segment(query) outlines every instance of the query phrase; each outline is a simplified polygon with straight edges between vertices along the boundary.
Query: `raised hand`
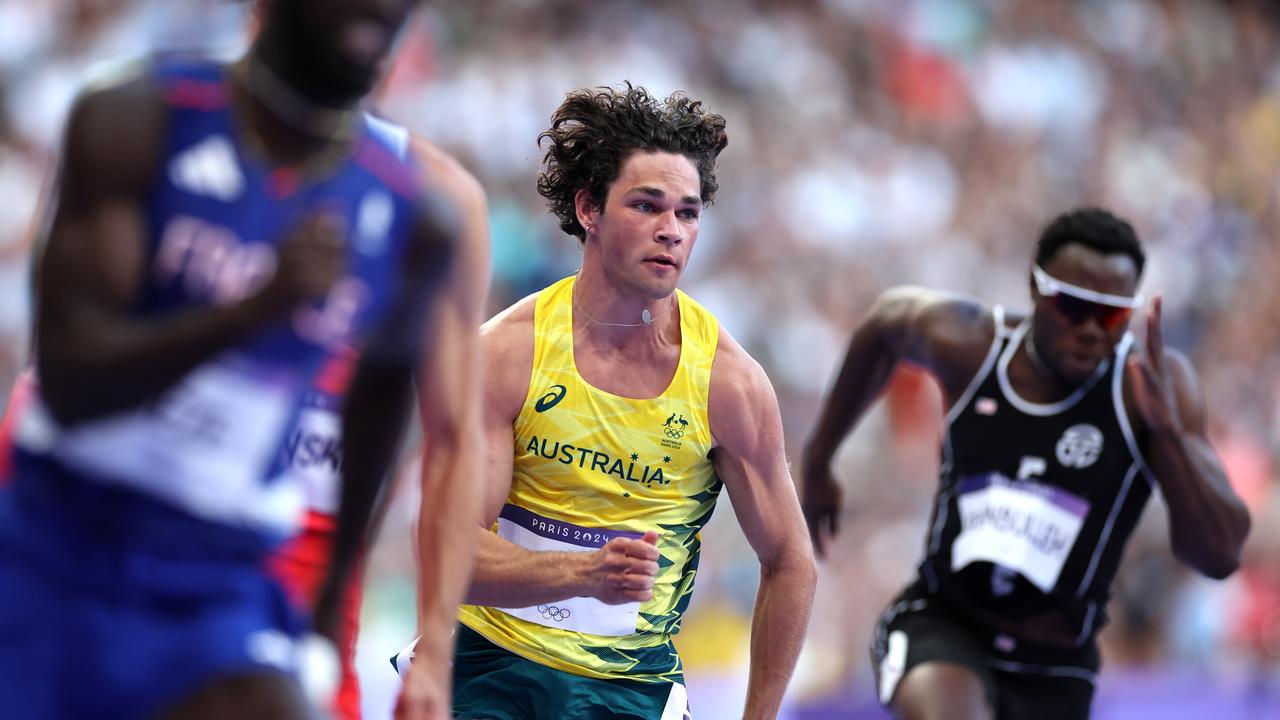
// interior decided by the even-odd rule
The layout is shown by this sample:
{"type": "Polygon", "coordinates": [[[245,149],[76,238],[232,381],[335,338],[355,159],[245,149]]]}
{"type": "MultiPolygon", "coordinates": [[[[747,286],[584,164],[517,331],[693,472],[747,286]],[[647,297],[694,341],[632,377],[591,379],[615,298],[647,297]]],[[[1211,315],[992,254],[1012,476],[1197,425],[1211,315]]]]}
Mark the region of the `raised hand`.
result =
{"type": "Polygon", "coordinates": [[[828,466],[824,465],[820,467],[804,467],[800,489],[800,501],[802,510],[816,554],[820,557],[825,557],[826,545],[839,531],[840,514],[843,501],[843,492],[839,484],[832,475],[828,466]]]}
{"type": "Polygon", "coordinates": [[[1161,325],[1162,298],[1156,295],[1146,316],[1146,339],[1144,351],[1132,353],[1128,359],[1126,371],[1133,390],[1135,408],[1151,431],[1156,432],[1180,431],[1181,427],[1171,381],[1165,366],[1161,325]]]}
{"type": "Polygon", "coordinates": [[[588,594],[607,604],[622,604],[632,602],[643,602],[652,598],[654,582],[659,569],[657,562],[659,555],[656,545],[658,533],[650,530],[640,539],[620,537],[615,538],[589,556],[588,573],[588,594]]]}

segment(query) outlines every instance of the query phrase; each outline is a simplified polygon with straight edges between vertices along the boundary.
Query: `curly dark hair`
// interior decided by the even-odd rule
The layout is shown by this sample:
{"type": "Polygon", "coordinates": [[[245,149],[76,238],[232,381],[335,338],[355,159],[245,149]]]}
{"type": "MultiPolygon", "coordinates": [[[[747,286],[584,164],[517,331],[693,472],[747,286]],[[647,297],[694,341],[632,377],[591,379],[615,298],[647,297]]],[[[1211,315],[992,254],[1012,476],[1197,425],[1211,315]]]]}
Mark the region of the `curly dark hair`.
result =
{"type": "Polygon", "coordinates": [[[1145,263],[1145,253],[1133,228],[1129,223],[1104,209],[1093,207],[1083,207],[1066,212],[1053,219],[1041,233],[1037,246],[1035,260],[1036,264],[1042,267],[1052,259],[1062,247],[1072,243],[1077,243],[1106,254],[1127,254],[1134,260],[1138,277],[1142,275],[1145,263]]]}
{"type": "Polygon", "coordinates": [[[537,182],[538,192],[548,200],[549,209],[557,216],[561,230],[585,242],[586,232],[577,219],[574,199],[578,190],[586,189],[602,210],[609,186],[618,178],[622,164],[634,152],[667,152],[688,157],[699,171],[700,197],[705,205],[711,205],[718,187],[715,175],[716,158],[728,143],[724,118],[703,108],[702,103],[678,91],[660,102],[643,88],[626,82],[622,89],[603,87],[578,89],[568,93],[564,101],[552,115],[550,128],[539,135],[538,144],[549,141],[537,182]]]}

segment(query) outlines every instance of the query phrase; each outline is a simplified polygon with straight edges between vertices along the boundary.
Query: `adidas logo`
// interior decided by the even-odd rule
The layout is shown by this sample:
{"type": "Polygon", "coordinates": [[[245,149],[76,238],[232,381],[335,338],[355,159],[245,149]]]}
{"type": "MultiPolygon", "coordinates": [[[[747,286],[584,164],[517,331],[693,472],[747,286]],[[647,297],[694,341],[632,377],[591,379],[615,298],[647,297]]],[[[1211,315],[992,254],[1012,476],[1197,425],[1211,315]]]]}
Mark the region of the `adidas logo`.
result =
{"type": "Polygon", "coordinates": [[[188,149],[175,157],[169,165],[169,178],[176,186],[193,194],[211,197],[226,202],[234,200],[243,192],[245,181],[239,168],[234,147],[225,136],[213,136],[188,149]]]}

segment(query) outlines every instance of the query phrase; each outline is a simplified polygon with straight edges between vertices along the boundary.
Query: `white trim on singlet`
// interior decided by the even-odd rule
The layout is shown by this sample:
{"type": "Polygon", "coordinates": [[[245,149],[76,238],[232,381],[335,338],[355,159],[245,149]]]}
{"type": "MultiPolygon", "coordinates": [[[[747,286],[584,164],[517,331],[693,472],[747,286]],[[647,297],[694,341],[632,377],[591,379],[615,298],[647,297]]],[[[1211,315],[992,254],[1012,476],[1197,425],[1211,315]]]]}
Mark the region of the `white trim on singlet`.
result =
{"type": "Polygon", "coordinates": [[[1067,666],[1049,666],[1020,663],[998,659],[988,656],[987,660],[989,665],[1001,671],[1057,677],[1071,677],[1087,681],[1092,685],[1096,683],[1096,674],[1082,668],[1067,666]]]}
{"type": "Polygon", "coordinates": [[[387,145],[397,156],[402,161],[406,159],[409,152],[410,132],[405,128],[366,111],[365,116],[367,125],[371,132],[387,145]]]}
{"type": "Polygon", "coordinates": [[[992,313],[995,331],[991,344],[982,364],[962,394],[955,403],[948,411],[945,417],[945,427],[949,427],[968,404],[977,390],[985,380],[999,356],[1001,341],[1008,335],[1009,331],[1005,326],[1005,316],[1003,306],[995,305],[992,309],[992,313]]]}
{"type": "Polygon", "coordinates": [[[1077,599],[1083,598],[1091,584],[1099,562],[1104,552],[1114,525],[1119,513],[1122,509],[1134,477],[1138,471],[1138,466],[1134,462],[1126,474],[1106,521],[1097,541],[1093,555],[1076,593],[1077,599]]]}
{"type": "Polygon", "coordinates": [[[951,488],[947,487],[939,489],[937,501],[937,508],[934,514],[935,518],[934,526],[931,530],[931,539],[929,549],[929,554],[932,555],[940,551],[941,533],[945,526],[950,498],[952,492],[951,488]]]}
{"type": "MultiPolygon", "coordinates": [[[[949,505],[953,489],[947,486],[939,488],[934,515],[934,522],[930,532],[930,541],[927,555],[933,555],[940,551],[941,536],[946,523],[949,505]]],[[[944,434],[942,447],[943,457],[941,472],[941,477],[948,477],[952,469],[953,456],[949,428],[944,434]]],[[[931,575],[929,579],[931,592],[936,590],[936,579],[931,575]]]]}
{"type": "Polygon", "coordinates": [[[1013,330],[1010,342],[998,361],[996,371],[1000,388],[1006,400],[1019,410],[1029,415],[1042,417],[1056,415],[1073,407],[1088,394],[1110,368],[1111,362],[1109,358],[1102,361],[1092,375],[1069,396],[1055,403],[1037,403],[1026,400],[1017,394],[1008,377],[1008,366],[1030,328],[1031,318],[1030,316],[1013,330]]]}
{"type": "Polygon", "coordinates": [[[921,572],[926,576],[925,579],[930,593],[935,595],[938,591],[938,580],[934,572],[928,563],[923,563],[921,566],[921,572]]]}
{"type": "Polygon", "coordinates": [[[1125,407],[1123,395],[1123,382],[1127,357],[1134,343],[1134,336],[1127,332],[1117,347],[1116,360],[1118,368],[1112,380],[1112,395],[1114,411],[1126,443],[1136,466],[1153,489],[1157,488],[1157,480],[1146,461],[1137,444],[1135,435],[1125,407]]]}
{"type": "Polygon", "coordinates": [[[1091,636],[1097,608],[1094,601],[1087,602],[1087,611],[1086,616],[1082,625],[1082,629],[1075,642],[1076,646],[1081,646],[1091,636]]]}
{"type": "MultiPolygon", "coordinates": [[[[997,304],[992,307],[992,313],[994,333],[992,341],[981,365],[956,402],[948,411],[945,417],[942,445],[942,457],[941,476],[945,477],[950,475],[953,459],[950,435],[950,427],[972,400],[973,396],[989,375],[999,356],[1002,340],[1008,336],[1009,330],[1005,324],[1005,314],[1003,306],[997,304]]],[[[933,526],[931,529],[928,555],[936,554],[940,550],[941,535],[946,523],[951,493],[951,488],[940,488],[936,503],[933,526]]],[[[937,578],[930,572],[926,580],[932,593],[937,591],[937,578]]]]}

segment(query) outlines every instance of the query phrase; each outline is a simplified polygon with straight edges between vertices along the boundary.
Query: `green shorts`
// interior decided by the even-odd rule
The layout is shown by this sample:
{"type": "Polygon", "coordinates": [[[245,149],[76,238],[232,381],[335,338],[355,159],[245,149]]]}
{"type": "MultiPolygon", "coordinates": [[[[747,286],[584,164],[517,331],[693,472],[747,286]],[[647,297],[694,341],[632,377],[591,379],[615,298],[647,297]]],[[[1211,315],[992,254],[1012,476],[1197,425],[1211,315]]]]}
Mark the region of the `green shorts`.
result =
{"type": "Polygon", "coordinates": [[[590,720],[687,720],[689,716],[684,686],[677,683],[596,679],[572,674],[536,663],[501,648],[466,626],[459,625],[453,671],[453,711],[457,720],[563,720],[580,718],[590,720]]]}

